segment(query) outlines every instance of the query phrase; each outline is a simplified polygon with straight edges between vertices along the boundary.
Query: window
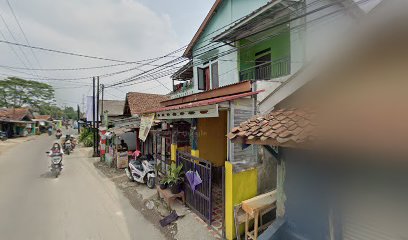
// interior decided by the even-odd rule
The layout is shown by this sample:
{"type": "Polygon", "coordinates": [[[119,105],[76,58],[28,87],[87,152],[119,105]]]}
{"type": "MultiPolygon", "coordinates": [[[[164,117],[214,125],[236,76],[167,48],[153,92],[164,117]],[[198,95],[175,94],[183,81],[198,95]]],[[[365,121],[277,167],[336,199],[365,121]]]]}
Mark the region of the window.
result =
{"type": "Polygon", "coordinates": [[[198,90],[209,90],[210,88],[210,71],[209,67],[205,67],[207,68],[197,68],[198,72],[198,90]]]}
{"type": "Polygon", "coordinates": [[[212,86],[213,90],[214,88],[218,88],[219,87],[219,83],[218,68],[218,62],[216,62],[211,65],[211,78],[212,86]]]}

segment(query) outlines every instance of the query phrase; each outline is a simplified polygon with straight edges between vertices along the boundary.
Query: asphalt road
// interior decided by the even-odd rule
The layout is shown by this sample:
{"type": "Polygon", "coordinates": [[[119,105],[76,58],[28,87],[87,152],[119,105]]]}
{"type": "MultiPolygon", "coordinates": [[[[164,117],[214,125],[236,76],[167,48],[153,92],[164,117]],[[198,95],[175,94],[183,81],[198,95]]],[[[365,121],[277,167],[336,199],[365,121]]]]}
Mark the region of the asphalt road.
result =
{"type": "Polygon", "coordinates": [[[59,178],[55,178],[48,172],[49,161],[45,153],[50,147],[55,138],[43,135],[34,140],[21,143],[0,155],[0,239],[14,240],[29,239],[48,240],[71,239],[76,240],[89,239],[108,240],[145,239],[164,239],[163,235],[153,225],[143,218],[142,214],[133,208],[125,197],[117,190],[112,182],[98,173],[89,159],[83,158],[80,149],[76,149],[74,153],[69,156],[64,156],[64,168],[59,178]]]}

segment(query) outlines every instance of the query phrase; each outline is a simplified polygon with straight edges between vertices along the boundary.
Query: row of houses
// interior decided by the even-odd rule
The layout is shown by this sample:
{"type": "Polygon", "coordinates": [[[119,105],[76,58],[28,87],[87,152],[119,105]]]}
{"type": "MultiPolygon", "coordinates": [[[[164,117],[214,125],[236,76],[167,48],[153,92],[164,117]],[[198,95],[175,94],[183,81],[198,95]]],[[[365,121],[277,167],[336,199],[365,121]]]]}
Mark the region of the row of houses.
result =
{"type": "MultiPolygon", "coordinates": [[[[244,232],[243,226],[237,229],[237,207],[261,200],[270,203],[271,212],[264,214],[272,223],[258,238],[264,239],[396,239],[408,235],[401,222],[408,216],[401,213],[406,199],[406,173],[400,165],[406,153],[404,143],[406,127],[406,95],[403,89],[406,84],[407,35],[404,10],[408,9],[404,1],[392,1],[376,5],[364,5],[355,1],[303,1],[277,0],[271,1],[217,0],[183,54],[191,61],[172,75],[174,90],[166,96],[138,93],[127,93],[122,113],[106,109],[111,130],[123,135],[125,129],[134,129],[132,149],[155,156],[159,176],[165,175],[171,162],[183,165],[185,171],[197,171],[203,182],[195,189],[185,181],[184,188],[187,205],[201,218],[227,239],[233,239],[244,232]]],[[[252,231],[248,236],[257,240],[259,231],[252,231]]],[[[249,215],[254,221],[258,226],[258,215],[249,215]]]]}
{"type": "Polygon", "coordinates": [[[59,125],[61,121],[55,120],[49,115],[35,115],[30,108],[0,108],[0,131],[4,132],[8,138],[19,137],[34,135],[46,132],[49,127],[55,127],[59,125]]]}

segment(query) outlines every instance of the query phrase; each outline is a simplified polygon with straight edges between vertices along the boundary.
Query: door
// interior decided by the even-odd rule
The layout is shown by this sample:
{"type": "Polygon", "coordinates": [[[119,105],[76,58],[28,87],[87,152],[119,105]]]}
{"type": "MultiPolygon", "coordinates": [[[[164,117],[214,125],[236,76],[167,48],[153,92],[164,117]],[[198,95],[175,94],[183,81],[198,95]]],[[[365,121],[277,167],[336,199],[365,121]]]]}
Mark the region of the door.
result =
{"type": "Polygon", "coordinates": [[[255,62],[256,65],[255,70],[255,79],[258,80],[269,80],[271,76],[271,55],[269,54],[267,54],[263,56],[256,59],[255,62]]]}

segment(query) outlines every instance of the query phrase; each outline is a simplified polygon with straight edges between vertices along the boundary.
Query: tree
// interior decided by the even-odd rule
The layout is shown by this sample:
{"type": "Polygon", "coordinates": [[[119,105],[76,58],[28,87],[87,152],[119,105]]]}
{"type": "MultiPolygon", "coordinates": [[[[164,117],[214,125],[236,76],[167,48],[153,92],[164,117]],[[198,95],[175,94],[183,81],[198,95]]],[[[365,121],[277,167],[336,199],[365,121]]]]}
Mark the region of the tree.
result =
{"type": "Polygon", "coordinates": [[[75,111],[73,107],[65,107],[63,111],[64,113],[64,118],[69,119],[79,120],[76,118],[78,118],[77,115],[77,111],[75,111]]]}
{"type": "Polygon", "coordinates": [[[29,80],[25,80],[20,78],[14,77],[8,77],[0,82],[0,106],[9,108],[12,107],[20,107],[28,105],[34,108],[39,109],[44,106],[48,106],[52,105],[55,101],[54,96],[54,90],[52,86],[48,84],[29,80]]]}

